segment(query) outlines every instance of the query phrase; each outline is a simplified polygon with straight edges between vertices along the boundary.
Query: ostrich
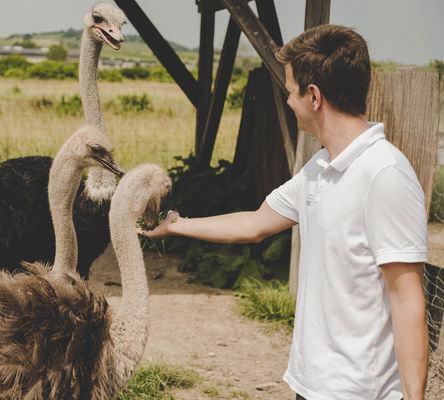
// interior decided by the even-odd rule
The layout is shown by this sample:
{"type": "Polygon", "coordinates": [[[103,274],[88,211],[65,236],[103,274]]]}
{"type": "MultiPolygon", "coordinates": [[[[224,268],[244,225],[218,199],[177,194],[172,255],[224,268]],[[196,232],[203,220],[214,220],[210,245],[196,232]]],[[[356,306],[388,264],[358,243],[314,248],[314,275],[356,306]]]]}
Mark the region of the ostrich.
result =
{"type": "MultiPolygon", "coordinates": [[[[40,263],[26,264],[25,271],[12,274],[6,271],[0,273],[0,398],[44,400],[83,399],[100,400],[113,399],[127,383],[142,357],[148,337],[148,289],[143,258],[135,227],[137,218],[144,213],[152,216],[156,215],[160,201],[170,189],[171,181],[163,169],[153,164],[144,164],[127,173],[121,180],[114,194],[109,215],[112,241],[121,272],[123,293],[121,306],[117,312],[110,308],[103,296],[96,296],[91,293],[86,283],[75,270],[75,237],[71,214],[73,201],[83,168],[96,162],[97,153],[87,145],[92,140],[91,131],[74,136],[59,152],[53,164],[50,175],[49,194],[52,215],[57,239],[55,263],[52,269],[40,263]]],[[[108,154],[105,136],[95,134],[96,148],[102,143],[102,154],[108,154]]],[[[105,157],[99,156],[106,163],[105,157]]]]}
{"type": "MultiPolygon", "coordinates": [[[[52,161],[50,157],[31,156],[4,161],[0,165],[0,266],[4,269],[12,271],[20,267],[20,261],[53,263],[55,248],[54,233],[49,209],[47,192],[48,176],[52,161]]],[[[93,260],[104,251],[109,242],[108,216],[111,196],[115,188],[115,179],[112,174],[99,167],[92,167],[86,182],[82,181],[74,202],[74,222],[77,234],[79,252],[77,269],[83,278],[88,278],[89,270],[93,260]]],[[[104,42],[118,50],[123,39],[120,28],[125,21],[125,16],[121,10],[109,4],[98,2],[84,18],[85,27],[82,39],[81,53],[79,69],[79,82],[86,123],[99,129],[105,134],[105,129],[97,89],[97,72],[99,56],[104,42]]]]}

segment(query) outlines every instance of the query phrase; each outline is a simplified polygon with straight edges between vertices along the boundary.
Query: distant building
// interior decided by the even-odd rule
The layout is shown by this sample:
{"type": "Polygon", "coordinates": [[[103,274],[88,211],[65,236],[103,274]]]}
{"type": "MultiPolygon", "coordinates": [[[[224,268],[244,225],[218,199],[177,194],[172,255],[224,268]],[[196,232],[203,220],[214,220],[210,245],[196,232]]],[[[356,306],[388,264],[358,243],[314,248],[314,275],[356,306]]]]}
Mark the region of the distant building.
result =
{"type": "Polygon", "coordinates": [[[20,55],[26,58],[28,62],[37,63],[46,60],[46,54],[49,50],[49,48],[24,48],[21,46],[13,46],[7,45],[0,48],[0,56],[5,56],[15,54],[20,55]]]}

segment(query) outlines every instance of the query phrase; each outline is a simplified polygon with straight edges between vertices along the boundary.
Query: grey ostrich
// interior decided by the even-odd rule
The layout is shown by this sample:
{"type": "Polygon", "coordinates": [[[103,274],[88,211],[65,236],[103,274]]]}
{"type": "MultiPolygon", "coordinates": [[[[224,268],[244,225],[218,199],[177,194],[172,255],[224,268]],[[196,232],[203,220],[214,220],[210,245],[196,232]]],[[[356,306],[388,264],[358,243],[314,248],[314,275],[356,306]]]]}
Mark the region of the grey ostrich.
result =
{"type": "Polygon", "coordinates": [[[81,168],[95,161],[80,136],[60,151],[74,150],[75,154],[57,157],[51,171],[49,190],[51,209],[57,236],[57,250],[56,261],[52,269],[39,263],[27,264],[26,271],[12,275],[7,272],[0,273],[0,398],[44,400],[81,399],[97,400],[114,399],[121,389],[125,387],[142,357],[149,334],[148,317],[149,308],[148,289],[143,258],[135,227],[136,219],[149,207],[150,214],[154,215],[162,197],[170,190],[171,182],[167,174],[159,167],[153,164],[145,164],[131,171],[122,178],[113,196],[110,213],[111,237],[121,272],[123,293],[121,306],[118,311],[111,310],[103,296],[95,296],[89,290],[86,284],[74,270],[75,262],[75,238],[72,225],[69,221],[73,198],[76,192],[75,186],[80,180],[81,168]]]}
{"type": "MultiPolygon", "coordinates": [[[[0,164],[0,268],[13,271],[20,267],[20,261],[53,263],[55,248],[54,232],[51,220],[47,195],[48,176],[52,161],[51,157],[35,157],[32,156],[8,160],[0,164]]],[[[101,168],[91,167],[86,184],[82,180],[74,202],[74,222],[77,234],[79,254],[77,268],[82,277],[87,278],[91,264],[105,249],[109,242],[108,216],[111,196],[115,188],[115,177],[101,168]]],[[[82,39],[81,53],[79,69],[79,82],[86,123],[97,128],[105,134],[105,129],[97,89],[97,72],[99,56],[104,42],[118,50],[123,39],[120,29],[125,20],[125,16],[121,10],[109,4],[98,2],[84,18],[85,27],[82,39]]]]}

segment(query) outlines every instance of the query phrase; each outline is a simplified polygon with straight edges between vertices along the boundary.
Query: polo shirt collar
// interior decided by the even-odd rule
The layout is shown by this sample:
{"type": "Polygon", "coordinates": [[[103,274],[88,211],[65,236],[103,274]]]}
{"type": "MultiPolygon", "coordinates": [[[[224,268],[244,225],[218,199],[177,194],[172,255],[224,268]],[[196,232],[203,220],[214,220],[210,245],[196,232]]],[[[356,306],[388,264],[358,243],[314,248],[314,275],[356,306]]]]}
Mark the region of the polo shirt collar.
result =
{"type": "MultiPolygon", "coordinates": [[[[344,171],[357,157],[378,140],[385,138],[384,129],[384,123],[377,123],[369,122],[369,129],[364,132],[355,139],[338,155],[328,165],[340,172],[344,171]]],[[[321,155],[321,160],[316,160],[318,164],[328,162],[328,157],[326,160],[324,156],[328,156],[328,151],[324,148],[320,155],[321,155]]]]}

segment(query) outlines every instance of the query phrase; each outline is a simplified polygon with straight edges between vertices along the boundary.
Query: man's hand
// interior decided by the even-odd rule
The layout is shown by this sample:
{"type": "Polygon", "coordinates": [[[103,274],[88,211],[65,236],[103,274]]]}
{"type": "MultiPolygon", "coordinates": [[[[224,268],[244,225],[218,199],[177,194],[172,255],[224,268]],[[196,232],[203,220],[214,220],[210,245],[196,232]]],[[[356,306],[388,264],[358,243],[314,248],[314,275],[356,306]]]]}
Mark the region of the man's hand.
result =
{"type": "Polygon", "coordinates": [[[167,215],[167,217],[163,220],[161,224],[160,224],[152,230],[143,230],[138,227],[137,232],[139,235],[154,239],[162,238],[172,234],[170,228],[171,224],[176,223],[180,216],[178,212],[170,210],[167,215]]]}

